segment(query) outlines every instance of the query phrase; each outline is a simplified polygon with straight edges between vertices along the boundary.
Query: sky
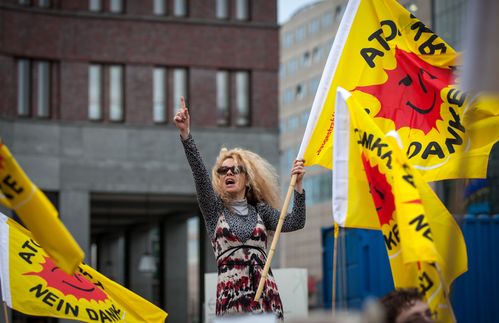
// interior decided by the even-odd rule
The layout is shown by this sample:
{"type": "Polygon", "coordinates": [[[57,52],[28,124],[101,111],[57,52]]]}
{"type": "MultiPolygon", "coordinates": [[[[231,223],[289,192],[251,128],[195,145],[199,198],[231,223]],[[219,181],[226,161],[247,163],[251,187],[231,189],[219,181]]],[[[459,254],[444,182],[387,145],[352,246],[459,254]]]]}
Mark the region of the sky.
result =
{"type": "Polygon", "coordinates": [[[317,2],[319,0],[278,0],[278,23],[281,24],[285,22],[299,9],[311,3],[317,2]]]}

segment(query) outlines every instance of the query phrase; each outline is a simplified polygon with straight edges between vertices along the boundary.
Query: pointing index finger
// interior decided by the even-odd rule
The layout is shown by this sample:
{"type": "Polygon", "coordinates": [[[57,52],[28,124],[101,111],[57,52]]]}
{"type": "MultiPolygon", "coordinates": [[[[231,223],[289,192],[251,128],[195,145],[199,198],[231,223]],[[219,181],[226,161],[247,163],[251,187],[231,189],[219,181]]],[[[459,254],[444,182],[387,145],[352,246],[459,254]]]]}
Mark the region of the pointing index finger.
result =
{"type": "Polygon", "coordinates": [[[181,96],[180,101],[181,99],[181,105],[182,109],[183,109],[187,110],[186,103],[185,105],[185,100],[184,96],[181,96]]]}

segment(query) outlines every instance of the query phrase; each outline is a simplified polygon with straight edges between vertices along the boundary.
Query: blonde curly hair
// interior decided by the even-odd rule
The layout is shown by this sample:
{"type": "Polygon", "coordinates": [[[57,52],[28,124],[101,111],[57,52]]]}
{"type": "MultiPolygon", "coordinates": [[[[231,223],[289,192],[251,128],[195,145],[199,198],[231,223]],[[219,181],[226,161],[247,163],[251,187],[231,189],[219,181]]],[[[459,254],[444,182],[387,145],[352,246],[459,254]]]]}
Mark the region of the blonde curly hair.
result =
{"type": "Polygon", "coordinates": [[[235,164],[244,167],[246,172],[247,187],[245,195],[248,203],[255,205],[261,201],[275,208],[280,207],[278,181],[278,176],[274,167],[266,160],[254,152],[240,148],[236,148],[229,150],[226,148],[222,148],[212,169],[212,184],[216,193],[219,194],[226,205],[230,205],[230,199],[223,189],[223,182],[217,172],[217,170],[226,159],[232,158],[235,164]]]}

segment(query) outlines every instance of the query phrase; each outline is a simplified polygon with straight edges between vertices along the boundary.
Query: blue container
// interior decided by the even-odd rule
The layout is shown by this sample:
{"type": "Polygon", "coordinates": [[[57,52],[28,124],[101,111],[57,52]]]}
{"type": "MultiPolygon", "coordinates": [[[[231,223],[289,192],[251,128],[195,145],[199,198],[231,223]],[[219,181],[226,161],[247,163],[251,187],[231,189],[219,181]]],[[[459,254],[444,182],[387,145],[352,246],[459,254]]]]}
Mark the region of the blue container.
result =
{"type": "MultiPolygon", "coordinates": [[[[357,229],[340,229],[340,236],[338,237],[336,307],[346,309],[360,309],[364,300],[370,297],[381,297],[393,289],[393,282],[389,263],[381,231],[357,229]]],[[[332,275],[334,240],[334,232],[332,227],[322,229],[323,261],[323,289],[324,307],[330,309],[332,305],[332,275]]]]}
{"type": "MultiPolygon", "coordinates": [[[[451,288],[451,302],[458,322],[472,322],[480,323],[499,322],[499,215],[492,216],[486,215],[465,215],[462,224],[462,231],[467,245],[468,263],[468,271],[456,279],[451,288]]],[[[381,297],[393,289],[393,283],[386,250],[381,232],[377,231],[357,229],[341,229],[341,235],[338,239],[338,264],[336,300],[336,308],[358,309],[367,297],[381,297]]],[[[330,309],[332,300],[332,263],[334,243],[333,227],[322,229],[323,255],[323,275],[324,307],[330,309]]]]}
{"type": "Polygon", "coordinates": [[[499,216],[479,215],[467,215],[464,219],[462,230],[466,241],[468,258],[468,271],[459,277],[454,283],[451,290],[451,295],[452,303],[456,316],[458,322],[499,322],[499,277],[497,276],[499,268],[499,216]]]}

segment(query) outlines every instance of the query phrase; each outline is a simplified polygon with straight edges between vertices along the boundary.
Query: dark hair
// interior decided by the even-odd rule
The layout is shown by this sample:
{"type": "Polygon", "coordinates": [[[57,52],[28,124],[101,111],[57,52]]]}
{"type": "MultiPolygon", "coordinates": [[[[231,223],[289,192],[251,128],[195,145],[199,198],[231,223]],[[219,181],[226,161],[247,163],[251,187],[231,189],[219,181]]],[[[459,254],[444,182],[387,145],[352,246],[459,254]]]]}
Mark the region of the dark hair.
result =
{"type": "Polygon", "coordinates": [[[409,288],[405,289],[398,289],[391,292],[384,296],[380,301],[383,306],[385,310],[386,318],[386,323],[394,323],[399,314],[404,310],[408,308],[413,305],[417,301],[423,301],[423,295],[415,288],[409,288]]]}

